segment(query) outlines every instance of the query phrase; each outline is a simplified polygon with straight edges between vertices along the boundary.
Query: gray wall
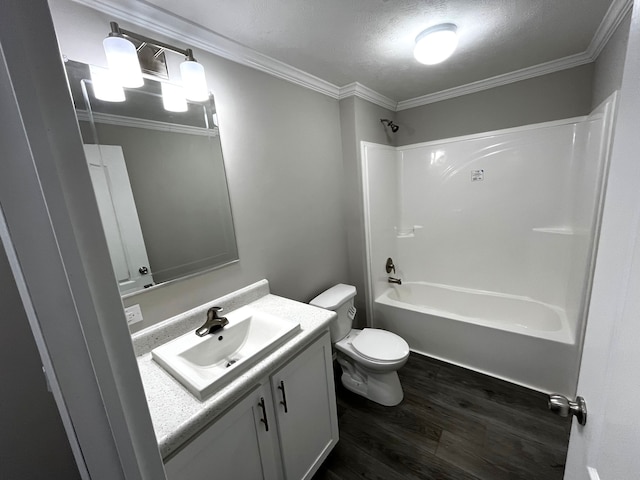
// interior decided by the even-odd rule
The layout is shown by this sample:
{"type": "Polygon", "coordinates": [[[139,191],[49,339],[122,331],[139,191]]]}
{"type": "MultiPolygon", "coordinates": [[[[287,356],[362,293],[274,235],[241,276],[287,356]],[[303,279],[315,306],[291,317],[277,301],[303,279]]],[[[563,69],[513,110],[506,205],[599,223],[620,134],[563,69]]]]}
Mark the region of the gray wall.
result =
{"type": "Polygon", "coordinates": [[[367,141],[381,144],[394,145],[395,135],[379,121],[383,118],[395,121],[396,113],[356,97],[350,97],[340,101],[340,121],[342,133],[342,148],[343,152],[345,209],[348,250],[349,283],[356,286],[358,293],[355,304],[358,309],[357,326],[362,326],[366,325],[365,304],[365,284],[366,272],[364,216],[362,197],[362,189],[360,157],[360,141],[367,141]]]}
{"type": "Polygon", "coordinates": [[[75,479],[80,477],[52,394],[48,392],[37,348],[3,248],[0,247],[0,309],[3,317],[3,330],[0,336],[0,367],[3,388],[0,397],[0,471],[0,478],[4,480],[75,479]]]}
{"type": "Polygon", "coordinates": [[[622,76],[631,20],[631,13],[629,13],[618,27],[616,31],[598,57],[595,63],[593,86],[592,109],[594,109],[610,95],[616,90],[620,89],[622,82],[622,76]]]}
{"type": "Polygon", "coordinates": [[[584,115],[588,114],[591,109],[593,74],[593,63],[463,96],[397,112],[397,122],[401,127],[398,133],[397,145],[405,145],[482,132],[584,115]]]}
{"type": "MultiPolygon", "coordinates": [[[[194,51],[195,56],[205,67],[210,88],[215,96],[239,251],[240,262],[206,274],[126,298],[125,305],[140,303],[145,321],[135,327],[142,328],[263,278],[268,278],[273,293],[305,302],[335,283],[347,281],[347,246],[343,210],[343,173],[339,107],[336,100],[201,51],[194,51]]],[[[71,59],[87,63],[105,64],[101,43],[108,30],[109,20],[119,20],[66,0],[52,0],[50,4],[62,52],[71,59]]],[[[121,21],[121,26],[157,38],[157,35],[121,21]]]]}

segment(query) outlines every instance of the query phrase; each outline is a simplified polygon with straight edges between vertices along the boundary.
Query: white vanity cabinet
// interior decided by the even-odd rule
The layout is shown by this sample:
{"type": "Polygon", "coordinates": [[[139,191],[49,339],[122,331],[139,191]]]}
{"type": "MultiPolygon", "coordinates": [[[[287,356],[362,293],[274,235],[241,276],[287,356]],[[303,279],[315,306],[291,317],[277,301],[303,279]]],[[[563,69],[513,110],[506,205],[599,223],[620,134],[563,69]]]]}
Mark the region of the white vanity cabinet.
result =
{"type": "Polygon", "coordinates": [[[270,392],[268,386],[261,386],[247,396],[219,419],[197,436],[175,455],[165,463],[167,480],[263,479],[267,480],[281,478],[277,457],[277,438],[275,434],[275,425],[269,424],[269,431],[261,421],[263,417],[263,401],[268,421],[273,418],[270,392]]]}
{"type": "Polygon", "coordinates": [[[229,480],[251,479],[280,480],[301,480],[310,478],[338,440],[338,428],[329,334],[325,333],[272,375],[267,381],[238,403],[166,462],[165,466],[168,480],[198,480],[202,479],[229,480]]]}
{"type": "Polygon", "coordinates": [[[276,414],[284,478],[288,480],[308,479],[326,457],[338,440],[338,431],[336,405],[331,356],[331,348],[328,332],[321,339],[313,344],[271,377],[271,386],[276,414]]]}

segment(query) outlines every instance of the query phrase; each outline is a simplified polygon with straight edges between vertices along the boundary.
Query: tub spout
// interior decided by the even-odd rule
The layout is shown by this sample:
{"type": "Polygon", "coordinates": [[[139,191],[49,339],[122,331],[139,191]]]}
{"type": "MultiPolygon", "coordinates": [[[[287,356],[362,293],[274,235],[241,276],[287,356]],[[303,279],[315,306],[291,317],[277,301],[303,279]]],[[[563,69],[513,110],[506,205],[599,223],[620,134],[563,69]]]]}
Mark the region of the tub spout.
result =
{"type": "Polygon", "coordinates": [[[401,285],[402,283],[401,279],[392,277],[388,277],[388,281],[389,283],[401,285]]]}

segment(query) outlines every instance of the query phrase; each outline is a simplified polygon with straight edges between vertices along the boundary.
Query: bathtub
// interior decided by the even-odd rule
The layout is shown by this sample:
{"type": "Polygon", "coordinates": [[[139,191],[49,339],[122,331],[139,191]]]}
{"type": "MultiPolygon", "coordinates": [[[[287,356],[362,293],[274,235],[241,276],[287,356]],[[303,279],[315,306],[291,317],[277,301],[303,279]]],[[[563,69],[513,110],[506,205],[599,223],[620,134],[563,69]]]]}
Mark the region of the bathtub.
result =
{"type": "Polygon", "coordinates": [[[430,356],[540,391],[573,395],[578,371],[575,337],[563,309],[525,297],[423,282],[406,282],[402,285],[393,285],[375,299],[373,307],[373,326],[397,333],[407,341],[414,352],[430,356]]]}

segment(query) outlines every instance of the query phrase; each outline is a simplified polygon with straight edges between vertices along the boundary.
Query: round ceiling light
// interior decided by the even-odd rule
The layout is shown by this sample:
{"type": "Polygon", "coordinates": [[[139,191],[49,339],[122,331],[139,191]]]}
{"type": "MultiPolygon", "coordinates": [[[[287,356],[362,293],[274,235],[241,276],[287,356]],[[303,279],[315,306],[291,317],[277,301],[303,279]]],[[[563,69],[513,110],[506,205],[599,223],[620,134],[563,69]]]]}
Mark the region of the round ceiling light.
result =
{"type": "Polygon", "coordinates": [[[416,44],[414,50],[414,55],[417,61],[424,64],[433,65],[442,62],[452,55],[457,46],[457,27],[455,24],[447,23],[431,27],[425,30],[416,37],[416,44]]]}

